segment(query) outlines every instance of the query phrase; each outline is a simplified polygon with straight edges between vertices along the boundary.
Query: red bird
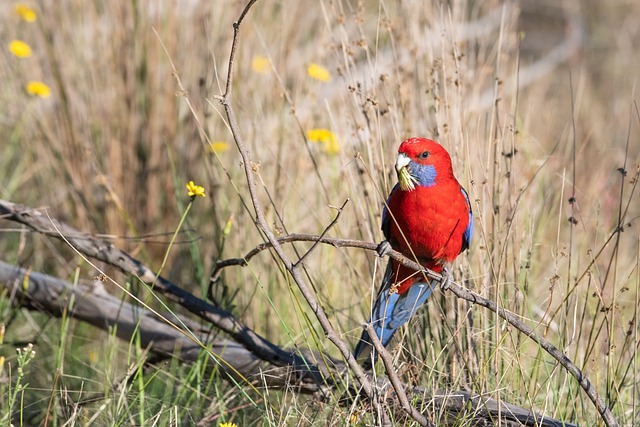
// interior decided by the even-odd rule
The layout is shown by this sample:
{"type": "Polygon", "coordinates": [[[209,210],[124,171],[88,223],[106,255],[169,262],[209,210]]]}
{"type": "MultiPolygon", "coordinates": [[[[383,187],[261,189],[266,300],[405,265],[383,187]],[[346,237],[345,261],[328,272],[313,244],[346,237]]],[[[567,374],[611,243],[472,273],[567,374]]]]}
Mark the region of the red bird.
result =
{"type": "MultiPolygon", "coordinates": [[[[424,267],[443,274],[445,288],[450,276],[450,266],[457,256],[469,246],[473,230],[473,216],[467,192],[461,186],[454,176],[450,156],[442,146],[434,141],[422,138],[410,138],[400,145],[395,167],[399,181],[389,195],[382,217],[382,230],[386,239],[379,247],[381,257],[389,245],[409,258],[416,260],[424,267]]],[[[387,347],[397,329],[403,325],[427,299],[439,283],[427,280],[423,274],[403,266],[390,258],[370,319],[382,344],[387,347]]],[[[364,331],[353,355],[369,369],[376,356],[370,343],[370,336],[364,331]]]]}

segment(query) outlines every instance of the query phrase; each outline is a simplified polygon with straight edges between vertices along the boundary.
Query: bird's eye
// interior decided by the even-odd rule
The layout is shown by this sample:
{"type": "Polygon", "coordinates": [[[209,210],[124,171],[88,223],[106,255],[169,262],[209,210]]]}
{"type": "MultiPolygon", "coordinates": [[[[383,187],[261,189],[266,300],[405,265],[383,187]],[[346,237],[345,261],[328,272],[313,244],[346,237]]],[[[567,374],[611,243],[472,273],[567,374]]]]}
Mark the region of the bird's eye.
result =
{"type": "Polygon", "coordinates": [[[429,157],[430,153],[427,151],[425,151],[421,153],[418,156],[418,158],[423,159],[425,159],[429,157]]]}

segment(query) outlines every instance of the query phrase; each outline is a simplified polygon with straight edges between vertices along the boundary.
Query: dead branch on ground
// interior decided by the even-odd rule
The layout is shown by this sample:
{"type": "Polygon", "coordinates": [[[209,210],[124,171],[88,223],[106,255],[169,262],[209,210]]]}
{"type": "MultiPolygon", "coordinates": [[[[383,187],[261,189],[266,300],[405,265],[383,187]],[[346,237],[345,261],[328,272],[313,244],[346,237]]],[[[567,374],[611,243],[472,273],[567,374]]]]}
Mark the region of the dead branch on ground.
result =
{"type": "MultiPolygon", "coordinates": [[[[215,369],[236,384],[244,383],[284,390],[295,390],[299,393],[327,397],[327,382],[316,382],[313,376],[296,373],[297,365],[276,365],[258,357],[254,351],[231,339],[212,339],[200,323],[185,317],[166,313],[158,314],[110,294],[105,290],[101,280],[86,281],[75,285],[55,277],[21,268],[0,261],[0,289],[5,289],[14,305],[60,317],[65,313],[76,319],[90,324],[105,331],[115,330],[118,338],[130,343],[134,334],[138,334],[141,346],[160,358],[176,357],[184,363],[194,363],[203,350],[208,352],[212,361],[210,369],[215,369]],[[169,317],[175,317],[176,323],[167,323],[169,317]],[[177,325],[183,325],[189,330],[185,330],[177,325]]],[[[415,406],[437,419],[438,425],[453,425],[461,416],[474,421],[471,425],[484,425],[499,416],[505,426],[531,426],[540,425],[550,427],[572,426],[531,412],[525,409],[466,391],[429,390],[400,383],[393,387],[386,376],[378,376],[375,386],[390,411],[402,411],[394,390],[402,390],[415,406]]],[[[299,356],[305,360],[305,366],[311,366],[319,360],[329,360],[330,364],[322,365],[321,376],[326,379],[343,375],[347,368],[343,362],[309,351],[302,351],[299,356]]],[[[281,349],[285,353],[299,352],[301,350],[281,349]]],[[[343,405],[349,404],[349,400],[343,399],[338,402],[343,405]]]]}

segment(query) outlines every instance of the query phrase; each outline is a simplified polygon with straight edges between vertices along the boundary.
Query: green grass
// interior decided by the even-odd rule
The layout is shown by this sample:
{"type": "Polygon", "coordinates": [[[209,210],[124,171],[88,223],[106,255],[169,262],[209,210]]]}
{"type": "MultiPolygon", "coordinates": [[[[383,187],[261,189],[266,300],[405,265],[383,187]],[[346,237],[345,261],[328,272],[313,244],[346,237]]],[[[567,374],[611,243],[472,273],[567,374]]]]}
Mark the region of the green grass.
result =
{"type": "MultiPolygon", "coordinates": [[[[329,235],[378,242],[381,207],[394,181],[392,163],[398,144],[409,135],[424,135],[440,141],[451,153],[458,178],[469,191],[475,213],[475,233],[470,251],[457,262],[456,278],[465,285],[525,319],[580,366],[624,426],[638,421],[635,384],[639,378],[637,309],[640,296],[637,171],[640,155],[635,97],[639,10],[622,1],[581,3],[586,38],[582,51],[543,77],[517,90],[516,71],[522,72],[565,37],[563,9],[549,4],[530,9],[497,11],[481,36],[471,36],[469,22],[492,13],[488,5],[456,1],[447,4],[412,2],[282,2],[258,1],[242,28],[233,102],[257,168],[260,197],[270,224],[283,232],[321,233],[347,198],[351,200],[329,235]],[[329,128],[339,139],[340,153],[330,153],[302,136],[312,128],[329,128]],[[333,74],[330,82],[313,81],[305,72],[312,61],[326,67],[333,74]],[[270,58],[265,74],[251,69],[254,56],[270,58]],[[616,171],[625,164],[627,176],[616,171]]],[[[215,260],[243,255],[263,240],[256,227],[238,154],[216,96],[222,94],[233,27],[243,4],[231,2],[83,2],[68,0],[40,8],[36,23],[19,22],[9,4],[1,10],[0,117],[0,198],[41,208],[81,230],[103,234],[156,270],[166,261],[162,274],[202,296],[215,260]],[[174,243],[169,244],[188,203],[184,184],[191,179],[205,187],[207,198],[195,200],[174,243]],[[51,98],[29,97],[22,87],[30,80],[42,80],[52,88],[51,98]],[[18,60],[5,47],[15,37],[29,42],[34,56],[18,60]],[[227,150],[212,154],[206,141],[225,141],[227,150]],[[181,94],[171,63],[186,92],[181,94]]],[[[205,353],[193,367],[171,361],[149,366],[145,349],[72,320],[11,308],[3,295],[0,311],[6,330],[0,354],[5,357],[0,380],[0,419],[19,425],[189,425],[204,419],[248,425],[347,425],[351,410],[337,407],[338,394],[322,404],[290,391],[254,390],[222,381],[205,353]],[[33,342],[36,354],[18,378],[16,349],[33,342]]],[[[463,387],[586,425],[597,425],[599,416],[576,382],[542,350],[490,312],[438,293],[400,335],[394,353],[401,378],[430,387],[463,387]]],[[[213,293],[223,305],[265,337],[283,346],[317,349],[337,356],[294,284],[266,251],[244,268],[228,269],[213,293]]],[[[337,331],[351,344],[358,339],[385,265],[369,252],[320,246],[305,262],[305,273],[337,331]]],[[[72,281],[92,278],[98,273],[62,244],[4,222],[0,249],[3,259],[72,281]]],[[[130,290],[160,310],[162,306],[133,281],[130,290]]],[[[310,244],[297,243],[286,248],[292,256],[304,253],[310,244]]],[[[130,278],[108,269],[107,273],[125,288],[130,278]]]]}

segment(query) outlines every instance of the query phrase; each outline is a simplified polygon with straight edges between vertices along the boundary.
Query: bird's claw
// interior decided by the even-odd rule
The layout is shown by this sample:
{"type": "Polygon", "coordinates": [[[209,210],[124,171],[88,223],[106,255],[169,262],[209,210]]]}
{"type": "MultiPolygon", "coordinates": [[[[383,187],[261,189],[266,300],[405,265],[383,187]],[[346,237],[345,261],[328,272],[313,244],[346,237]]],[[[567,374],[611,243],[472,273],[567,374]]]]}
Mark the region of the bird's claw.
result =
{"type": "Polygon", "coordinates": [[[445,291],[449,289],[452,281],[452,274],[451,269],[447,266],[443,267],[441,274],[442,278],[440,288],[441,286],[441,290],[445,291]]]}
{"type": "Polygon", "coordinates": [[[383,257],[387,255],[388,255],[392,248],[391,249],[391,245],[388,240],[384,240],[377,246],[376,251],[379,257],[383,257]]]}

